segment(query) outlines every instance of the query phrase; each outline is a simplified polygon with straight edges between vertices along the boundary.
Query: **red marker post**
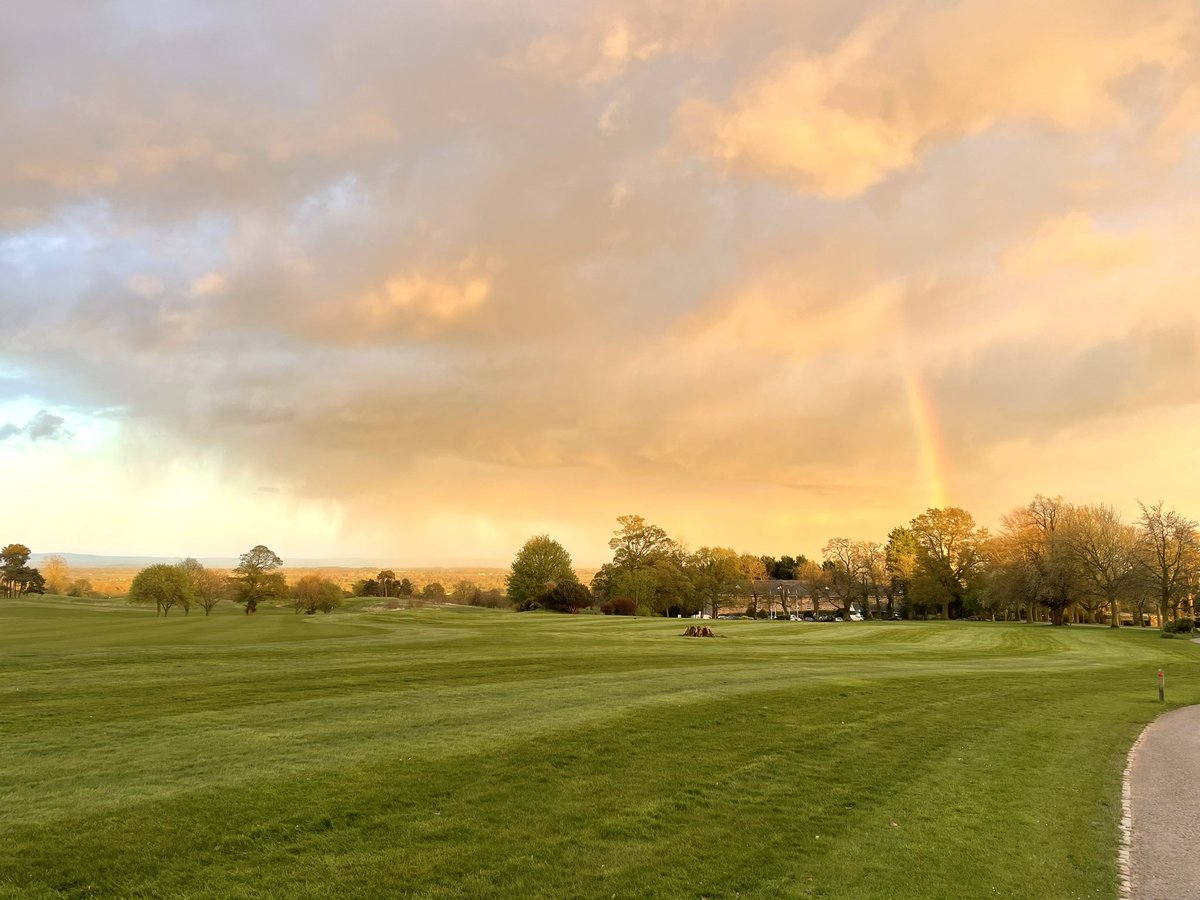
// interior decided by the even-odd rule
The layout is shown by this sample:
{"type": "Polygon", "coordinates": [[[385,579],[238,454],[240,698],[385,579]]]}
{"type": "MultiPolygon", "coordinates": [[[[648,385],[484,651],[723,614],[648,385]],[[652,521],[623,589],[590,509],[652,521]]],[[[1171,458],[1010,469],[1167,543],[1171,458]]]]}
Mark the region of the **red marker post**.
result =
{"type": "Polygon", "coordinates": [[[1159,702],[1165,702],[1165,677],[1163,669],[1159,669],[1157,674],[1158,676],[1158,686],[1159,702]]]}

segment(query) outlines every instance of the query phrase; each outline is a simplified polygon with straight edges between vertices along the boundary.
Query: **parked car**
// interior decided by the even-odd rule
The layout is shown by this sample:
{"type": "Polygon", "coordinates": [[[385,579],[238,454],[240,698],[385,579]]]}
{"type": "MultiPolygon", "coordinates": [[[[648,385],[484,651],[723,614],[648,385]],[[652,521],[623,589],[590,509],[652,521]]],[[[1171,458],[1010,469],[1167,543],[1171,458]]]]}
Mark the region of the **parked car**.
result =
{"type": "Polygon", "coordinates": [[[864,619],[863,615],[858,612],[851,612],[850,615],[850,621],[863,621],[864,619]]]}

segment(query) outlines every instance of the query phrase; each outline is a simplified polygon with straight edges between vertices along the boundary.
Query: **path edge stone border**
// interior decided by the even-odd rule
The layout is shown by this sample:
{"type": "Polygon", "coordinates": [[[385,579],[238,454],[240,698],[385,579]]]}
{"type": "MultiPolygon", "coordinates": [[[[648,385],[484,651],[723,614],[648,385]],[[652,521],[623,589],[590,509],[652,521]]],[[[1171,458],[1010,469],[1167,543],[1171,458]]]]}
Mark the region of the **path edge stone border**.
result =
{"type": "Polygon", "coordinates": [[[1134,900],[1133,888],[1131,876],[1130,857],[1132,841],[1132,817],[1131,772],[1135,755],[1153,721],[1143,728],[1129,750],[1122,778],[1122,812],[1120,824],[1120,842],[1118,854],[1119,900],[1134,900]]]}

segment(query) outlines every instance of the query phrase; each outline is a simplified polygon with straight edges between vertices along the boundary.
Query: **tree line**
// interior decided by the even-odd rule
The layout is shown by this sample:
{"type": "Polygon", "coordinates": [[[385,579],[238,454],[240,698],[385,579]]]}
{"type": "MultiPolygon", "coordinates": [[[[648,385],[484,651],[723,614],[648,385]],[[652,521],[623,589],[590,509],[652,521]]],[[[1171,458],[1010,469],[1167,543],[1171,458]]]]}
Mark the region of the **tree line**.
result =
{"type": "Polygon", "coordinates": [[[1153,614],[1164,628],[1181,623],[1190,627],[1200,586],[1200,534],[1195,521],[1162,504],[1139,504],[1139,519],[1126,523],[1111,505],[1075,505],[1059,497],[1039,496],[1004,515],[996,534],[978,526],[969,512],[957,507],[931,508],[891,530],[885,543],[834,537],[823,546],[819,561],[801,555],[778,558],[738,552],[729,547],[702,547],[693,551],[638,515],[621,516],[609,544],[614,556],[593,577],[589,590],[579,583],[566,550],[547,535],[531,537],[516,555],[508,579],[507,599],[517,609],[545,608],[572,612],[591,606],[607,613],[682,616],[704,613],[714,617],[732,607],[759,616],[831,609],[847,619],[855,609],[867,617],[1044,619],[1054,624],[1105,620],[1115,628],[1127,612],[1134,623],[1145,624],[1153,614]]]}
{"type": "MultiPolygon", "coordinates": [[[[866,616],[1045,619],[1053,623],[1106,621],[1115,628],[1126,616],[1142,625],[1153,615],[1162,626],[1191,624],[1200,587],[1200,534],[1196,521],[1160,503],[1139,505],[1138,519],[1128,523],[1108,504],[1073,504],[1060,497],[1039,496],[1005,514],[995,534],[977,525],[970,513],[959,507],[931,508],[891,530],[885,543],[836,536],[825,543],[818,560],[803,555],[772,557],[716,546],[691,549],[639,515],[620,516],[609,544],[612,556],[585,587],[578,579],[567,551],[547,534],[531,537],[516,554],[503,593],[460,580],[450,591],[436,581],[419,590],[387,569],[354,585],[356,596],[442,600],[483,606],[575,612],[590,608],[609,614],[683,616],[704,613],[714,617],[731,608],[756,617],[833,610],[848,619],[854,609],[866,616]]],[[[342,604],[346,592],[326,577],[310,573],[289,586],[279,570],[283,561],[265,545],[244,552],[231,574],[208,569],[195,559],[146,567],[133,578],[129,601],[154,605],[159,615],[198,607],[208,614],[222,601],[235,602],[250,616],[263,601],[290,600],[298,613],[329,612],[342,604]]],[[[21,543],[0,548],[0,590],[8,598],[46,591],[47,578],[29,563],[31,550],[21,543]]],[[[68,583],[65,563],[52,557],[44,561],[57,589],[68,583]]]]}
{"type": "Polygon", "coordinates": [[[229,601],[242,605],[246,615],[253,615],[262,603],[278,600],[290,600],[296,611],[311,615],[319,611],[328,613],[342,605],[345,593],[334,581],[317,574],[304,575],[294,585],[288,585],[279,569],[283,561],[265,545],[257,545],[239,557],[239,563],[230,574],[208,568],[191,557],[176,564],[154,564],[143,569],[134,577],[127,600],[137,604],[154,604],[157,615],[166,616],[176,606],[187,616],[193,607],[199,607],[208,616],[220,602],[229,601]]]}

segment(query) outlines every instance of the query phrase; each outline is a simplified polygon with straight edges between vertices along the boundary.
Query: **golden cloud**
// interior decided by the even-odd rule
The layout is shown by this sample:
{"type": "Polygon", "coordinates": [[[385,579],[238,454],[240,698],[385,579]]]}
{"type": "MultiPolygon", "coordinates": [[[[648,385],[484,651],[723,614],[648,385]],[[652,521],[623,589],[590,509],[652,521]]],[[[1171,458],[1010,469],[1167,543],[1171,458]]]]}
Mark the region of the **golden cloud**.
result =
{"type": "Polygon", "coordinates": [[[984,131],[1004,121],[1029,121],[1067,130],[1084,131],[1119,126],[1127,117],[1113,90],[1114,83],[1147,67],[1175,71],[1191,58],[1195,5],[1177,0],[1131,4],[1117,0],[1076,0],[1051,4],[1028,0],[998,4],[989,0],[968,0],[951,6],[938,5],[922,15],[900,14],[897,6],[870,17],[825,55],[799,50],[779,54],[735,90],[727,105],[695,98],[678,109],[678,129],[682,141],[730,172],[771,177],[800,191],[849,198],[916,163],[927,146],[984,131]]]}
{"type": "Polygon", "coordinates": [[[1101,272],[1145,260],[1150,250],[1149,239],[1141,235],[1126,236],[1101,229],[1090,215],[1076,211],[1043,223],[1031,237],[1005,249],[1001,256],[1002,265],[1010,272],[1023,275],[1036,275],[1062,268],[1074,268],[1101,272]]]}

